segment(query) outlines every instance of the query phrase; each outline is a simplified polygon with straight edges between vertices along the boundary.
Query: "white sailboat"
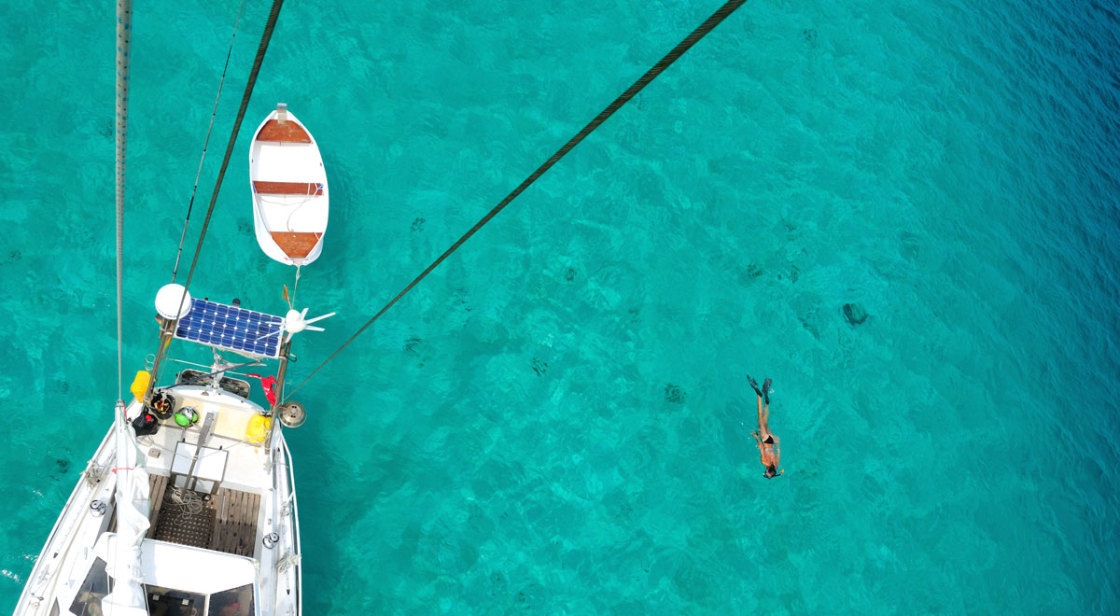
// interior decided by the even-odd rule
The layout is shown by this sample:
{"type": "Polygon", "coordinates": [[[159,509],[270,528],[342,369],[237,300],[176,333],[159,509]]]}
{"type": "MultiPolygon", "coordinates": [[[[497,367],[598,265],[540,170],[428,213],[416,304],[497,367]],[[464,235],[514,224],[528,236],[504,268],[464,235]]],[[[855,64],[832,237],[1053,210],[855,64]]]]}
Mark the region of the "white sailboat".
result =
{"type": "Polygon", "coordinates": [[[275,361],[282,381],[290,343],[284,318],[191,297],[181,285],[170,284],[157,293],[161,350],[174,339],[211,347],[215,363],[207,370],[184,368],[167,384],[151,387],[150,378],[173,360],[162,350],[149,369],[140,372],[132,385],[133,400],[117,407],[115,421],[69,499],[31,573],[15,614],[160,614],[249,616],[255,614],[300,614],[301,603],[299,524],[291,458],[281,430],[273,421],[298,427],[305,414],[295,403],[271,409],[252,401],[250,382],[232,374],[236,367],[222,359],[222,351],[252,358],[250,366],[275,361]]]}
{"type": "MultiPolygon", "coordinates": [[[[321,330],[294,309],[283,317],[192,297],[186,287],[172,283],[160,289],[155,299],[158,324],[157,351],[136,375],[129,400],[116,401],[111,427],[76,484],[30,573],[14,612],[18,616],[142,616],[222,616],[299,615],[302,611],[299,523],[292,460],[281,426],[298,427],[306,418],[301,404],[280,402],[293,335],[306,329],[321,330]],[[201,346],[212,359],[209,365],[184,361],[180,355],[201,346]],[[239,373],[250,366],[258,372],[272,365],[275,376],[239,373]],[[258,378],[264,391],[254,396],[249,378],[258,378]],[[232,365],[222,354],[245,357],[249,361],[232,365]]],[[[118,0],[118,62],[117,97],[118,333],[121,315],[121,255],[123,219],[124,138],[127,113],[128,44],[131,12],[130,0],[118,0]]],[[[247,104],[259,62],[259,56],[242,105],[247,104]]],[[[275,10],[265,30],[265,43],[275,23],[275,10]]],[[[229,141],[232,150],[237,128],[229,141]]]]}

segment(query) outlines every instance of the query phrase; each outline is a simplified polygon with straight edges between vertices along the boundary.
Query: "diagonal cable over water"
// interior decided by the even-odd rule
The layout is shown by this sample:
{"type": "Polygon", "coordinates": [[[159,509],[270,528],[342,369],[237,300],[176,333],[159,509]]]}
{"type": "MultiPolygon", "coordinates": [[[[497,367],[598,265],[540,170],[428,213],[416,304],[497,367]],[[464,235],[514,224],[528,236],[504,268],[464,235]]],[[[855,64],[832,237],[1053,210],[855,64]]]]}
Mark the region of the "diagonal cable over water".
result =
{"type": "MultiPolygon", "coordinates": [[[[284,0],[273,0],[271,8],[245,88],[239,109],[231,132],[226,151],[217,176],[211,199],[200,232],[198,240],[179,302],[177,313],[181,313],[187,298],[190,285],[214,210],[218,197],[233,151],[239,131],[249,103],[284,0]]],[[[182,249],[182,238],[172,276],[173,281],[176,276],[182,249]]],[[[193,203],[194,196],[192,192],[191,203],[188,208],[187,219],[184,223],[184,237],[193,203]]],[[[159,379],[159,370],[154,376],[159,379]]],[[[240,7],[237,20],[240,20],[240,7]]],[[[209,131],[206,138],[208,143],[209,131]]],[[[227,67],[229,57],[227,53],[227,67]]],[[[223,69],[223,83],[225,70],[223,69]]]]}
{"type": "Polygon", "coordinates": [[[345,348],[448,257],[578,144],[673,63],[697,42],[743,4],[747,0],[729,0],[636,81],[601,112],[461,237],[360,328],[296,387],[284,397],[285,402],[345,348]]]}
{"type": "Polygon", "coordinates": [[[283,4],[283,0],[273,0],[272,6],[244,92],[243,96],[222,163],[218,173],[211,199],[200,233],[186,281],[183,285],[184,291],[180,301],[179,311],[185,300],[197,263],[218,196],[236,141],[247,108],[281,9],[283,4]]]}
{"type": "Polygon", "coordinates": [[[172,273],[171,282],[175,282],[193,206],[206,155],[209,141],[214,124],[224,82],[229,65],[244,4],[244,0],[242,0],[236,18],[227,55],[218,87],[210,121],[203,146],[198,169],[184,222],[175,262],[172,273]]]}

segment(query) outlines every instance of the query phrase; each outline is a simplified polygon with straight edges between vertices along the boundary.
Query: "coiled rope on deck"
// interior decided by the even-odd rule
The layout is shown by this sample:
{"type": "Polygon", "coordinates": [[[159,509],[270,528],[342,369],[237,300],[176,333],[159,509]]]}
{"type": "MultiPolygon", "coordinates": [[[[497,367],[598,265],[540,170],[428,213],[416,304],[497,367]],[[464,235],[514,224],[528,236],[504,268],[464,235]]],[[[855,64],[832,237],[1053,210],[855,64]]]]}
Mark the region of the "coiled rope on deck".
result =
{"type": "Polygon", "coordinates": [[[295,388],[285,396],[284,401],[288,399],[343,350],[440,264],[585,138],[678,59],[695,44],[743,4],[747,0],[729,0],[636,81],[602,111],[471,228],[359,329],[295,388]]]}
{"type": "Polygon", "coordinates": [[[123,400],[123,257],[124,211],[126,168],[127,117],[129,86],[129,59],[132,5],[131,0],[117,0],[116,106],[116,193],[115,197],[116,239],[116,292],[117,338],[118,401],[123,400]]]}

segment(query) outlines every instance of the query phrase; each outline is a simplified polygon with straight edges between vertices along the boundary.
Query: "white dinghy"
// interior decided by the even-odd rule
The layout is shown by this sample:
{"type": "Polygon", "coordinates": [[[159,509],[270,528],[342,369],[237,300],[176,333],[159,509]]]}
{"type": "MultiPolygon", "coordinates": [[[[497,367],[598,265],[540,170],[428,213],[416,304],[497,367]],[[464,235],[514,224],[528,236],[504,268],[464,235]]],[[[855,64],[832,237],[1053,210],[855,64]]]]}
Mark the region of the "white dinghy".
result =
{"type": "Polygon", "coordinates": [[[259,126],[253,138],[250,150],[250,174],[256,237],[261,248],[267,256],[282,263],[298,266],[309,264],[319,258],[328,222],[329,194],[326,173],[317,143],[305,126],[281,103],[259,126]]]}

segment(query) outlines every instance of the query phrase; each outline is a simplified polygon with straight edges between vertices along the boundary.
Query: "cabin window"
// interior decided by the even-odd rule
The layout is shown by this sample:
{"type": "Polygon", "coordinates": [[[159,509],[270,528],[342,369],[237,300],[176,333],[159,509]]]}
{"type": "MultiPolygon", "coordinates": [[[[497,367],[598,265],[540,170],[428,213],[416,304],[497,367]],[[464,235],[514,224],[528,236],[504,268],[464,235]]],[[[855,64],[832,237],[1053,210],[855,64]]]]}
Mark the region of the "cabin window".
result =
{"type": "Polygon", "coordinates": [[[98,616],[102,615],[101,606],[101,601],[112,589],[112,581],[106,572],[106,560],[96,557],[69,610],[73,614],[80,616],[98,616]]]}
{"type": "Polygon", "coordinates": [[[199,616],[202,612],[202,608],[205,601],[205,595],[201,594],[159,587],[152,585],[146,585],[148,612],[153,615],[166,616],[199,616]]]}
{"type": "Polygon", "coordinates": [[[254,614],[253,595],[253,588],[252,583],[244,586],[216,593],[210,596],[208,616],[247,616],[254,614]]]}

